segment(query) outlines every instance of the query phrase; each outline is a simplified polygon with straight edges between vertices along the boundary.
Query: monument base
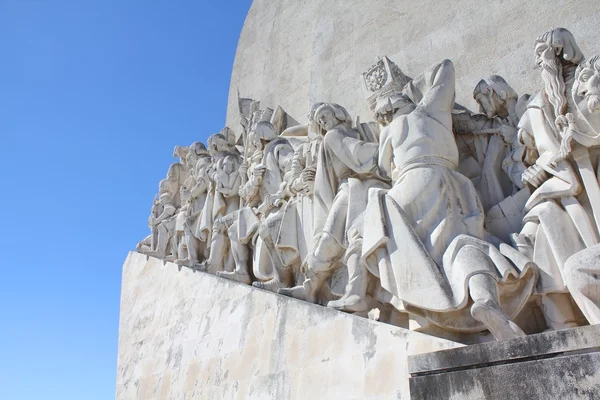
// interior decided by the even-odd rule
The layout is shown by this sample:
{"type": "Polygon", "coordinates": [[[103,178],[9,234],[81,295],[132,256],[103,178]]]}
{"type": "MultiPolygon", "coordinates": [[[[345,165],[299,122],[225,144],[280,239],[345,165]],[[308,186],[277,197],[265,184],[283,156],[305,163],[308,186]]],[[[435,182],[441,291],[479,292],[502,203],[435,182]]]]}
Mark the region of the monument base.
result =
{"type": "Polygon", "coordinates": [[[473,400],[487,399],[502,400],[600,399],[600,325],[595,325],[558,331],[554,331],[501,342],[492,342],[409,357],[411,400],[440,399],[473,400]]]}
{"type": "Polygon", "coordinates": [[[123,268],[116,399],[282,399],[410,399],[407,356],[462,346],[457,343],[340,312],[289,298],[185,268],[132,252],[128,256],[123,268]]]}

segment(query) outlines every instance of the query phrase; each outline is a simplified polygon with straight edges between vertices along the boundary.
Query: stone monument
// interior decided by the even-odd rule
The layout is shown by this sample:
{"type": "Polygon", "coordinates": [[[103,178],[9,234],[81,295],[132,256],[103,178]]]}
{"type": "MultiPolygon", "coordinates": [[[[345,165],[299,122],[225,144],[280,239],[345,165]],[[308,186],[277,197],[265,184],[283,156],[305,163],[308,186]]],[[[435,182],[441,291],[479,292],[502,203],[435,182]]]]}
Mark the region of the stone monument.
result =
{"type": "Polygon", "coordinates": [[[592,2],[493,2],[485,12],[470,1],[453,2],[443,11],[433,3],[416,6],[401,2],[254,1],[241,36],[232,77],[232,90],[227,119],[229,126],[202,143],[175,147],[175,161],[159,185],[148,222],[150,233],[127,258],[123,271],[117,399],[254,398],[293,399],[337,398],[468,399],[600,398],[600,270],[600,55],[596,40],[600,5],[592,2]],[[378,52],[381,58],[368,62],[364,56],[378,52]]]}

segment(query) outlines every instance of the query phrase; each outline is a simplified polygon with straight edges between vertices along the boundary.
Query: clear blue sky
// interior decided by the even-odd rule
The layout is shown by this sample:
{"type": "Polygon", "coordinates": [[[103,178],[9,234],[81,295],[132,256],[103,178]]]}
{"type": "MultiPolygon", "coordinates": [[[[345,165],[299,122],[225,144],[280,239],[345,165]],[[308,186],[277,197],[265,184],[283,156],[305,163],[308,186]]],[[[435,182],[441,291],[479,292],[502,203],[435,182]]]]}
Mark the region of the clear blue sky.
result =
{"type": "Polygon", "coordinates": [[[116,369],[121,266],[128,252],[148,233],[147,216],[159,181],[166,173],[175,144],[188,145],[220,130],[224,124],[230,74],[238,38],[251,0],[219,1],[193,0],[0,0],[0,202],[1,223],[0,236],[0,400],[104,400],[114,398],[116,369]]]}

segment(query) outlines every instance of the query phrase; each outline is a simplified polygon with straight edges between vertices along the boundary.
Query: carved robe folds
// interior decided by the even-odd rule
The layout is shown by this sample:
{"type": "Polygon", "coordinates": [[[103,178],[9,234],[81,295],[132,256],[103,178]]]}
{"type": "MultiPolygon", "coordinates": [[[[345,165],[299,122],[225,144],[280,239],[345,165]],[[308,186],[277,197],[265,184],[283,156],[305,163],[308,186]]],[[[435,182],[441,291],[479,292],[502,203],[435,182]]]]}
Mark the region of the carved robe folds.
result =
{"type": "Polygon", "coordinates": [[[443,327],[468,331],[486,329],[482,324],[471,317],[468,306],[469,298],[468,284],[471,277],[478,274],[485,274],[494,278],[500,285],[500,306],[509,317],[513,317],[519,312],[533,290],[536,275],[532,263],[513,249],[504,245],[497,248],[489,242],[483,227],[484,215],[473,184],[469,179],[455,170],[458,163],[458,151],[453,137],[451,115],[454,93],[454,70],[450,61],[446,60],[416,80],[405,93],[415,104],[411,112],[396,116],[389,126],[382,131],[378,166],[392,177],[395,186],[387,192],[371,191],[365,218],[363,250],[362,254],[371,273],[380,278],[382,288],[390,294],[386,300],[400,310],[421,315],[443,327]]]}

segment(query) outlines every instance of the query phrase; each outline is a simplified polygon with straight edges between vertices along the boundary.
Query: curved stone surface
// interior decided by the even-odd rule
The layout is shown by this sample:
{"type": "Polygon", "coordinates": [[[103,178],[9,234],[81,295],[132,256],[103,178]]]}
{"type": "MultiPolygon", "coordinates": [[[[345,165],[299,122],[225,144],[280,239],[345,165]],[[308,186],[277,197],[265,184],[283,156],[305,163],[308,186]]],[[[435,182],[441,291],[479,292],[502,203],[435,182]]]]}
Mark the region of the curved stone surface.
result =
{"type": "Polygon", "coordinates": [[[316,101],[336,102],[346,107],[353,117],[360,115],[362,120],[371,119],[358,76],[382,56],[387,55],[409,76],[416,76],[429,66],[446,58],[454,60],[457,76],[457,101],[472,109],[476,108],[471,96],[474,87],[481,77],[496,74],[503,76],[519,94],[530,93],[540,88],[539,72],[534,70],[533,45],[535,38],[553,26],[564,26],[574,34],[585,56],[597,53],[600,47],[595,41],[600,20],[600,3],[595,0],[545,1],[506,0],[482,3],[476,0],[460,0],[442,3],[434,0],[413,1],[401,0],[254,0],[246,20],[239,42],[232,74],[226,124],[239,132],[236,88],[243,96],[260,100],[263,106],[273,107],[280,105],[298,121],[304,122],[310,105],[316,101]]]}

